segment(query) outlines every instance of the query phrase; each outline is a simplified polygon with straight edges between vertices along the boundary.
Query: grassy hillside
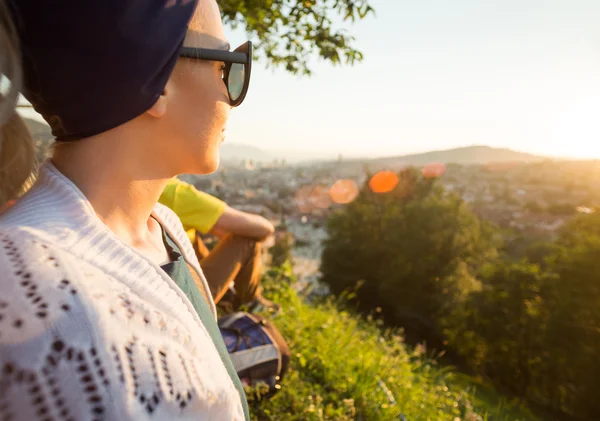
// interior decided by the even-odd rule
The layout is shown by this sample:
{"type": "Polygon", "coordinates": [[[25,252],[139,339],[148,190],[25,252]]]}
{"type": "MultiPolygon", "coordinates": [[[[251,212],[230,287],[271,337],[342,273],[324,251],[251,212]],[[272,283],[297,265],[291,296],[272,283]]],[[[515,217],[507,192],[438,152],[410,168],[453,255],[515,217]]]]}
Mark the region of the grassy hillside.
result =
{"type": "Polygon", "coordinates": [[[383,334],[376,321],[359,317],[343,308],[343,303],[332,299],[321,303],[310,303],[293,287],[294,281],[288,267],[267,272],[264,282],[266,295],[283,305],[284,311],[273,319],[288,341],[292,351],[293,358],[290,371],[284,380],[281,391],[271,399],[261,401],[257,393],[250,393],[253,420],[303,421],[308,420],[384,420],[514,421],[537,420],[517,403],[510,403],[500,397],[489,387],[464,376],[455,375],[450,368],[439,367],[434,359],[428,358],[423,349],[410,349],[403,343],[401,332],[388,331],[383,334]]]}

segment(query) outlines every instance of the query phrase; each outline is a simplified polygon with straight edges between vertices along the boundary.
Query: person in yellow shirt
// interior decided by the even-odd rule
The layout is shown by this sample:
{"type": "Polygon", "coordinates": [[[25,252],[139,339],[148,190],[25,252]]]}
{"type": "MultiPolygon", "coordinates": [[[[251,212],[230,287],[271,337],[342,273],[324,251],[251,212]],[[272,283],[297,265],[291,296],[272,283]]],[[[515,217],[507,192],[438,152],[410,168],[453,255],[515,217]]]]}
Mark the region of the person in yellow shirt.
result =
{"type": "Polygon", "coordinates": [[[173,210],[179,217],[193,245],[210,288],[215,303],[219,303],[227,293],[234,310],[245,304],[251,311],[260,307],[275,310],[279,309],[278,305],[264,298],[259,285],[262,274],[261,259],[261,242],[274,233],[274,227],[270,222],[261,216],[233,209],[224,202],[206,193],[200,191],[190,184],[175,178],[170,180],[160,197],[159,202],[173,210]],[[214,249],[209,252],[204,244],[200,234],[210,234],[218,236],[219,240],[214,249]]]}

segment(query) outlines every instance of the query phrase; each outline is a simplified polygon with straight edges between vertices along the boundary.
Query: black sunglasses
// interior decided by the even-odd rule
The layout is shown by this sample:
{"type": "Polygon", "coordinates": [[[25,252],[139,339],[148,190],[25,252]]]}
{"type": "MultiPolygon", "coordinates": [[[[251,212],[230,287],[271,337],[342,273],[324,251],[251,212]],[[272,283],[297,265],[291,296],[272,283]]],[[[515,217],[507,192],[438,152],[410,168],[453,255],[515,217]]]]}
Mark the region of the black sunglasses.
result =
{"type": "Polygon", "coordinates": [[[221,50],[187,47],[182,47],[180,51],[180,57],[193,59],[215,61],[225,63],[223,79],[228,91],[231,107],[237,107],[242,103],[246,95],[248,88],[251,74],[252,56],[252,43],[248,41],[233,51],[233,52],[221,50]]]}

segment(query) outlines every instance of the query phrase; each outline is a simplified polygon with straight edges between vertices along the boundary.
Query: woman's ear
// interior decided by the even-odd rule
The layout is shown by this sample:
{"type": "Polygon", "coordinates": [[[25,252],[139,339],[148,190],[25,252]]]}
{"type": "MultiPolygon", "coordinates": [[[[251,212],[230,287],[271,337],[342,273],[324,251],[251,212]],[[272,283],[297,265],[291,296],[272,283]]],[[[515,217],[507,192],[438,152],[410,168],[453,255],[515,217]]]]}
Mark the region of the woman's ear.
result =
{"type": "Polygon", "coordinates": [[[162,93],[157,100],[147,112],[151,117],[158,118],[162,117],[166,114],[167,108],[167,88],[166,86],[162,93]]]}

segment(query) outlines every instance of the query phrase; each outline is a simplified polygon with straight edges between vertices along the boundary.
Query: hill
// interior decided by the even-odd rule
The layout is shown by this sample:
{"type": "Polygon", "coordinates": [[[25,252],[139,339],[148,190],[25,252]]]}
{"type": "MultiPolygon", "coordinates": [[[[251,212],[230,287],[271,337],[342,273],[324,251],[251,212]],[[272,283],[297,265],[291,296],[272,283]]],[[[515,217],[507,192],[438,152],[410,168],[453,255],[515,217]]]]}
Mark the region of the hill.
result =
{"type": "MultiPolygon", "coordinates": [[[[496,148],[480,145],[445,150],[431,151],[422,153],[398,156],[369,159],[368,162],[377,166],[388,166],[409,165],[421,166],[433,162],[453,163],[466,165],[473,164],[477,165],[489,163],[508,162],[539,162],[548,158],[505,148],[496,148]]],[[[275,159],[284,159],[290,163],[300,163],[307,164],[317,161],[332,161],[334,157],[322,156],[315,152],[305,151],[266,151],[256,147],[240,144],[224,144],[221,148],[221,156],[224,161],[240,161],[246,159],[265,162],[275,159]]],[[[364,162],[366,159],[354,158],[343,161],[347,163],[353,163],[364,162]]]]}
{"type": "Polygon", "coordinates": [[[504,162],[536,162],[545,160],[545,157],[534,155],[505,148],[496,148],[478,145],[444,150],[440,150],[402,156],[379,158],[368,161],[376,165],[394,165],[403,164],[420,166],[433,162],[441,162],[447,164],[451,163],[460,164],[480,164],[504,162]]]}
{"type": "MultiPolygon", "coordinates": [[[[479,165],[488,163],[511,162],[537,162],[549,159],[545,157],[517,151],[505,148],[495,148],[481,145],[471,146],[406,155],[370,159],[366,160],[369,164],[376,166],[389,166],[410,165],[421,166],[433,162],[442,162],[446,164],[452,163],[466,165],[479,165]]],[[[295,151],[268,151],[256,147],[240,144],[224,144],[221,148],[221,156],[223,161],[240,161],[246,159],[265,162],[277,159],[284,159],[290,163],[308,164],[318,161],[333,161],[332,157],[319,155],[313,151],[295,151]]],[[[348,164],[363,163],[366,159],[354,158],[343,161],[348,164]]]]}

